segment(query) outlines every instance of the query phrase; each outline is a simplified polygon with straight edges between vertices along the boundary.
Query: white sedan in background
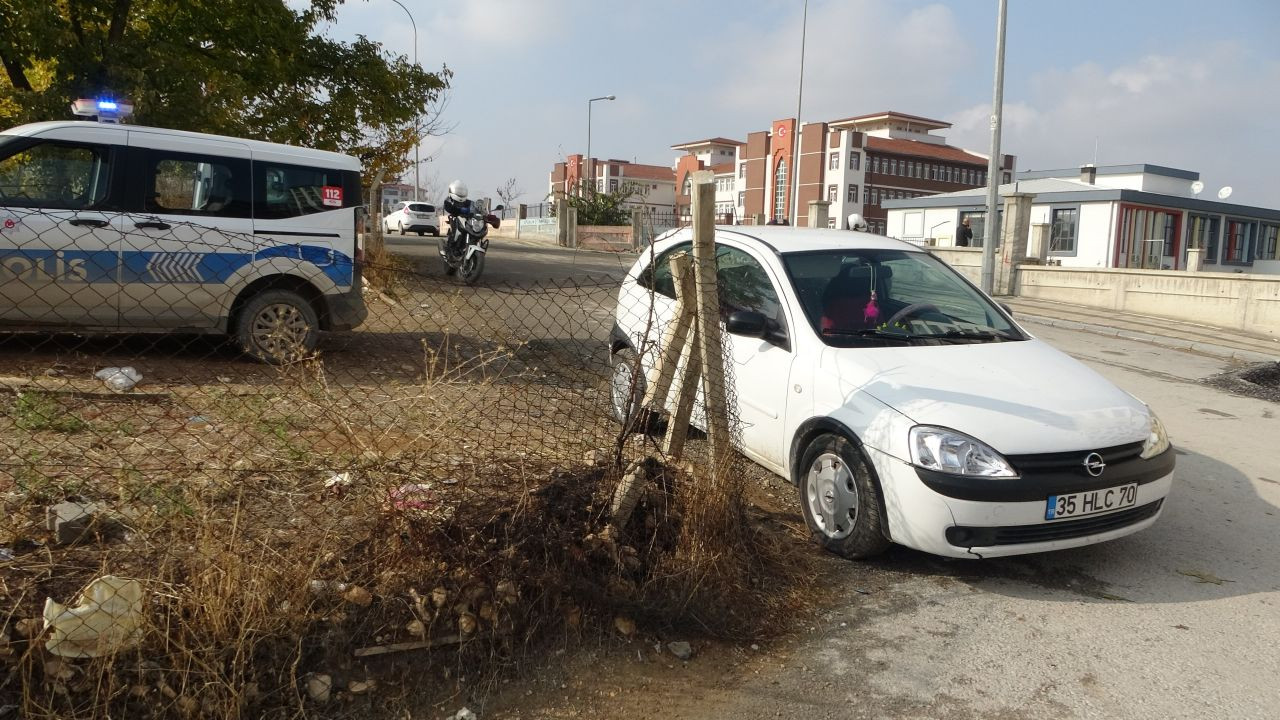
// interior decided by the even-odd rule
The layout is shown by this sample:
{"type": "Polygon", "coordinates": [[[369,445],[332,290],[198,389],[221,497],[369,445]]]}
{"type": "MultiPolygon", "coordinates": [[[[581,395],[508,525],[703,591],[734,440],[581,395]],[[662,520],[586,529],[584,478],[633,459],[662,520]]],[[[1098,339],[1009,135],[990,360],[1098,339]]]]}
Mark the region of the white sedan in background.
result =
{"type": "Polygon", "coordinates": [[[427,234],[438,236],[440,231],[435,206],[418,201],[402,201],[397,205],[395,210],[385,216],[383,220],[383,231],[388,234],[397,230],[401,236],[409,232],[415,232],[420,236],[427,234]]]}
{"type": "MultiPolygon", "coordinates": [[[[944,556],[976,558],[1046,551],[1106,541],[1140,531],[1156,522],[1172,484],[1175,454],[1159,420],[1146,405],[1080,363],[1021,329],[1007,312],[944,263],[917,246],[862,232],[774,227],[716,230],[716,264],[736,442],[745,455],[796,484],[802,513],[815,539],[825,548],[852,559],[876,555],[892,542],[944,556]]],[[[639,404],[665,325],[673,319],[675,296],[670,264],[672,254],[692,248],[690,230],[670,232],[639,258],[622,283],[611,341],[613,412],[621,418],[643,417],[639,404]]]]}

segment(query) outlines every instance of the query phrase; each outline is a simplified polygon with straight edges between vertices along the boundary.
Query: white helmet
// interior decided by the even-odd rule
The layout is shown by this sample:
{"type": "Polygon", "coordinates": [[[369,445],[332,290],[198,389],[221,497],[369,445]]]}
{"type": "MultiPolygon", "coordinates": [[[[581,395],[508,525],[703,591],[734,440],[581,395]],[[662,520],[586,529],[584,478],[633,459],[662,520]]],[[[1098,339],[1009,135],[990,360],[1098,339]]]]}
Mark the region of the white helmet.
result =
{"type": "Polygon", "coordinates": [[[853,213],[848,216],[848,228],[852,230],[867,231],[868,225],[864,218],[858,213],[853,213]]]}
{"type": "Polygon", "coordinates": [[[466,200],[468,196],[468,190],[466,185],[460,180],[454,180],[448,187],[448,193],[450,197],[457,202],[461,202],[466,200]]]}

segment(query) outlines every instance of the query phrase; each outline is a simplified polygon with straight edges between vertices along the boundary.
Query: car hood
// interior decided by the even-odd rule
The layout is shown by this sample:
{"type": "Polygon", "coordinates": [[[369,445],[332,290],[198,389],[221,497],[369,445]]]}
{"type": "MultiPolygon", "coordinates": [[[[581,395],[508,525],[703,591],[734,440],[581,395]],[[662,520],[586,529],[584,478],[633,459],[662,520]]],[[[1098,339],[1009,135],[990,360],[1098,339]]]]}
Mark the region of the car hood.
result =
{"type": "Polygon", "coordinates": [[[845,393],[863,391],[917,423],[945,427],[969,434],[1004,454],[1019,454],[1091,450],[1144,440],[1149,432],[1149,415],[1146,406],[1089,368],[1039,340],[949,345],[830,349],[828,357],[845,393]]]}

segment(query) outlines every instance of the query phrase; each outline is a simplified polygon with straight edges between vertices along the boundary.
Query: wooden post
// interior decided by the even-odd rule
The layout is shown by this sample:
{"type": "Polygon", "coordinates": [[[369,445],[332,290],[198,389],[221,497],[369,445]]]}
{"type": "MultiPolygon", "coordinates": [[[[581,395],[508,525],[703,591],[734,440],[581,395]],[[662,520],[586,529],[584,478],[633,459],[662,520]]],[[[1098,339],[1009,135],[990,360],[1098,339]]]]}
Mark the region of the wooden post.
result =
{"type": "MultiPolygon", "coordinates": [[[[664,454],[673,459],[679,459],[683,452],[701,373],[700,346],[699,335],[695,326],[679,357],[681,371],[679,379],[676,403],[670,414],[663,445],[664,454]]],[[[689,277],[691,290],[693,276],[689,277]]]]}
{"type": "Polygon", "coordinates": [[[695,270],[697,326],[702,374],[702,385],[706,416],[707,433],[711,451],[713,481],[720,485],[731,451],[731,442],[728,415],[726,380],[717,286],[715,236],[715,201],[714,174],[708,170],[691,173],[691,186],[693,231],[693,251],[695,270]]]}
{"type": "Polygon", "coordinates": [[[671,259],[672,277],[678,295],[673,318],[664,331],[659,356],[651,373],[642,406],[656,410],[664,407],[667,403],[670,390],[683,349],[689,342],[689,336],[695,322],[695,289],[691,258],[686,252],[673,254],[671,259]]]}

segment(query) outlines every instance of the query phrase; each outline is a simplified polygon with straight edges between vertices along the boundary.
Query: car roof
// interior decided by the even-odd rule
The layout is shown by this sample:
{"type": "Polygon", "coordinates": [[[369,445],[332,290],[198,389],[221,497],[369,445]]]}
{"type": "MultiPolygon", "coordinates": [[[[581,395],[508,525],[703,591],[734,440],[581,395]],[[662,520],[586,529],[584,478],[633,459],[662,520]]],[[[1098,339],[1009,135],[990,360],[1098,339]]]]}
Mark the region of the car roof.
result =
{"type": "MultiPolygon", "coordinates": [[[[880,249],[926,252],[922,247],[888,237],[859,231],[799,228],[790,226],[722,226],[715,227],[718,239],[739,239],[752,240],[763,244],[776,253],[787,254],[827,250],[880,249]]],[[[673,232],[662,239],[663,245],[690,239],[692,234],[691,228],[686,227],[673,232]]]]}
{"type": "Polygon", "coordinates": [[[3,131],[3,135],[34,137],[69,129],[73,130],[90,129],[95,134],[120,133],[119,143],[124,144],[126,140],[125,134],[130,131],[167,136],[238,143],[248,147],[250,151],[269,152],[276,156],[287,156],[301,163],[320,163],[341,169],[360,171],[360,161],[349,155],[310,148],[227,136],[144,126],[80,121],[49,121],[22,125],[3,131]]]}

